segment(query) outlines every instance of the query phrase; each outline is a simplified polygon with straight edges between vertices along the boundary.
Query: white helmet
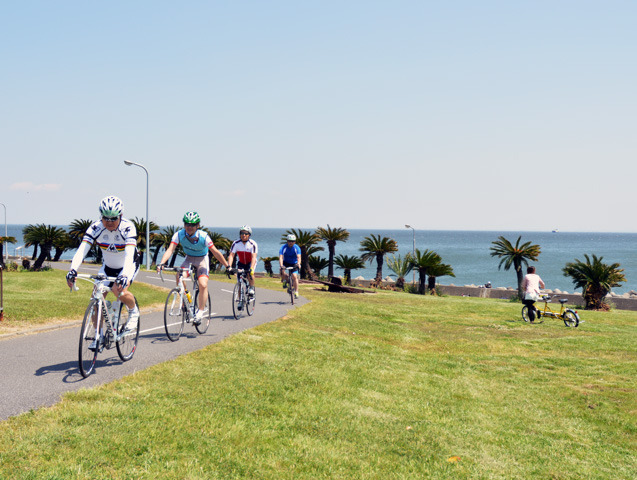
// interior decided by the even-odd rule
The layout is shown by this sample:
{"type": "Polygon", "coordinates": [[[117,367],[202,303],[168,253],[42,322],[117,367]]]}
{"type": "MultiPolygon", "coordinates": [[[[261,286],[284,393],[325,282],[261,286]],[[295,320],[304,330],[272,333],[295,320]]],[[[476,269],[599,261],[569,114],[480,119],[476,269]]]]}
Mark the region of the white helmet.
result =
{"type": "Polygon", "coordinates": [[[240,232],[245,231],[249,233],[249,235],[252,235],[252,230],[250,226],[246,225],[245,225],[240,228],[240,232]]]}
{"type": "Polygon", "coordinates": [[[287,237],[287,241],[296,241],[296,236],[293,234],[289,234],[287,237]]]}
{"type": "Polygon", "coordinates": [[[118,197],[114,196],[108,196],[101,200],[99,208],[100,214],[105,217],[118,217],[122,215],[123,209],[123,203],[118,197]]]}

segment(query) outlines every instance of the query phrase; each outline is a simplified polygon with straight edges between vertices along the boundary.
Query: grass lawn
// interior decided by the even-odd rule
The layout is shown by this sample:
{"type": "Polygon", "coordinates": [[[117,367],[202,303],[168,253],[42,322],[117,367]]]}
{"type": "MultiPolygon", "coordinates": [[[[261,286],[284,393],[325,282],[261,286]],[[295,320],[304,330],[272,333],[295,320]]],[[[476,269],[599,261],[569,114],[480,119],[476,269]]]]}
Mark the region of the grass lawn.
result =
{"type": "MultiPolygon", "coordinates": [[[[520,321],[521,304],[478,298],[417,296],[390,292],[362,295],[332,294],[304,285],[301,293],[313,301],[277,321],[243,332],[202,350],[140,372],[105,386],[67,394],[59,404],[0,422],[0,478],[35,478],[262,479],[352,479],[473,478],[634,479],[637,475],[637,313],[628,311],[580,312],[584,324],[574,330],[553,319],[534,326],[520,321]]],[[[281,287],[272,280],[258,280],[258,286],[281,287]]]]}
{"type": "MultiPolygon", "coordinates": [[[[67,322],[75,320],[82,320],[86,309],[91,291],[90,283],[80,280],[76,281],[80,290],[76,292],[70,292],[65,280],[66,272],[59,270],[49,270],[40,272],[23,271],[19,272],[3,272],[4,294],[4,320],[0,325],[0,335],[16,331],[23,330],[28,327],[67,322]]],[[[167,290],[150,285],[134,282],[129,289],[137,298],[142,310],[151,307],[163,307],[166,297],[167,290]]],[[[114,297],[110,296],[111,302],[114,297]]]]}

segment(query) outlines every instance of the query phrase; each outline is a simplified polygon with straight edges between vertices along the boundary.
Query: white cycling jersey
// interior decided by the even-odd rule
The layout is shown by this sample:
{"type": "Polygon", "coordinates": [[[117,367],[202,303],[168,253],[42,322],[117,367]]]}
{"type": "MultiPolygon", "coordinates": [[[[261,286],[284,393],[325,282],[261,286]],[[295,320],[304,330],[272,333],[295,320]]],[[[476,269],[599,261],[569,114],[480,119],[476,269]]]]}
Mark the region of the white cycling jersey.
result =
{"type": "Polygon", "coordinates": [[[137,233],[134,225],[129,219],[121,218],[118,228],[114,231],[109,231],[103,224],[101,220],[95,222],[89,227],[85,233],[81,244],[72,260],[71,269],[77,270],[82,263],[90,248],[95,242],[102,251],[103,260],[103,264],[112,269],[123,269],[121,273],[131,279],[136,270],[135,259],[137,240],[137,233]]]}

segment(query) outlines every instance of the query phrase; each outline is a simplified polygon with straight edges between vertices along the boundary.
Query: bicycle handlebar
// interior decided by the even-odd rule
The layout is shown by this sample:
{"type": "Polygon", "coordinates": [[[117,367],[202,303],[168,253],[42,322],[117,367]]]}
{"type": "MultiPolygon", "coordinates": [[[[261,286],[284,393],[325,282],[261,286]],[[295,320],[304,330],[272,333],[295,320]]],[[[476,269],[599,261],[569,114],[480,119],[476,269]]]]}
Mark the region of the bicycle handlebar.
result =
{"type": "MultiPolygon", "coordinates": [[[[76,278],[82,279],[88,281],[95,284],[97,280],[102,282],[107,281],[113,282],[117,281],[117,277],[113,277],[107,276],[103,274],[87,274],[77,273],[76,278]]],[[[74,280],[73,285],[70,289],[71,292],[80,290],[75,281],[74,280]]]]}

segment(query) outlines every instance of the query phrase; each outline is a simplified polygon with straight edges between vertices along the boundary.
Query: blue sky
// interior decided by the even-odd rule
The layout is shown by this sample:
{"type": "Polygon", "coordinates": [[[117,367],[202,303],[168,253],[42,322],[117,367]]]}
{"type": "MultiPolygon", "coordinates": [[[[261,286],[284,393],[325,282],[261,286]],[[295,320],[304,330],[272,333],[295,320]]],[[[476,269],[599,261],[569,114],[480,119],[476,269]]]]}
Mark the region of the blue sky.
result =
{"type": "Polygon", "coordinates": [[[146,177],[142,169],[124,166],[124,159],[143,164],[150,172],[150,219],[161,225],[178,224],[185,210],[198,210],[206,226],[311,227],[328,224],[348,228],[403,228],[406,222],[419,229],[500,230],[636,231],[634,180],[637,176],[636,89],[637,3],[628,1],[341,1],[133,2],[36,1],[4,3],[0,16],[0,50],[3,60],[2,87],[0,201],[7,206],[8,222],[66,224],[75,218],[96,218],[99,200],[110,193],[122,197],[128,217],[145,217],[146,177]]]}

